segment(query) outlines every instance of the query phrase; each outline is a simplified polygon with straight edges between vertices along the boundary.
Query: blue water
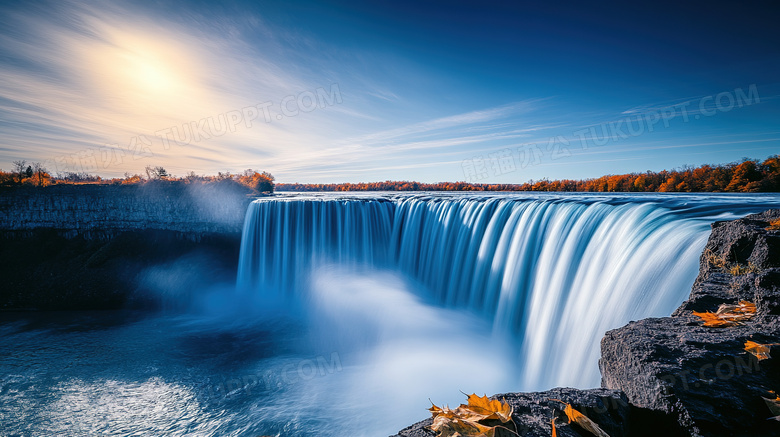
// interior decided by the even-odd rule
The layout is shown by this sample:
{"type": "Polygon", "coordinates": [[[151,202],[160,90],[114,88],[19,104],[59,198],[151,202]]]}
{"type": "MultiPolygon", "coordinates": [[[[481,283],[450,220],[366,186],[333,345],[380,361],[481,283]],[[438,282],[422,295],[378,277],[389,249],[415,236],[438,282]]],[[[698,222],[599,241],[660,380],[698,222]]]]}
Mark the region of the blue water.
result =
{"type": "MultiPolygon", "coordinates": [[[[157,313],[117,312],[11,313],[0,314],[0,435],[173,435],[386,436],[425,416],[429,402],[457,404],[465,392],[488,393],[543,389],[559,386],[591,387],[599,384],[597,365],[599,341],[605,331],[642,317],[667,315],[686,298],[698,270],[698,259],[708,236],[710,223],[780,206],[780,197],[763,195],[590,195],[586,194],[404,195],[375,193],[348,195],[290,195],[257,201],[247,211],[237,284],[204,283],[174,312],[157,313]]],[[[166,285],[186,280],[191,272],[157,266],[153,275],[166,285]]]]}

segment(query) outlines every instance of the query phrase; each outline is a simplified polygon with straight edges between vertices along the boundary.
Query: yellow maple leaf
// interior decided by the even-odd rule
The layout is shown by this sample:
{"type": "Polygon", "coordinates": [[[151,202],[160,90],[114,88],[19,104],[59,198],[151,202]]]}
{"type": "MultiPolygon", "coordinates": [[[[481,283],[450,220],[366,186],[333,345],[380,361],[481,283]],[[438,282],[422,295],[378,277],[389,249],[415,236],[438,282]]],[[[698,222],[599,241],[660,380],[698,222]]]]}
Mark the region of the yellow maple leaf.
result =
{"type": "Polygon", "coordinates": [[[511,420],[512,410],[511,406],[507,403],[496,400],[491,400],[485,395],[481,397],[474,394],[468,396],[468,405],[461,405],[461,407],[472,411],[477,414],[485,416],[481,420],[492,420],[490,419],[500,420],[503,424],[511,420]]]}
{"type": "Polygon", "coordinates": [[[575,423],[587,431],[598,437],[609,437],[608,433],[604,431],[594,422],[589,418],[577,410],[573,408],[571,404],[562,401],[558,399],[549,399],[563,403],[565,406],[564,412],[567,416],[569,423],[575,423]]]}

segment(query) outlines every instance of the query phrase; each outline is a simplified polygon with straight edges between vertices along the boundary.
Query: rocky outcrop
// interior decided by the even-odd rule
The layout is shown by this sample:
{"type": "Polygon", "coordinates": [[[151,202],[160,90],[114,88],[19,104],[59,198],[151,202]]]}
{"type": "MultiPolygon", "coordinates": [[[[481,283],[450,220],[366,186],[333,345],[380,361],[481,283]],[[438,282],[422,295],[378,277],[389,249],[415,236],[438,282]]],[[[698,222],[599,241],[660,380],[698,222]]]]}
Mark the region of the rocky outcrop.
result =
{"type": "Polygon", "coordinates": [[[763,343],[780,343],[780,289],[780,232],[767,230],[770,221],[780,219],[780,210],[773,210],[734,221],[713,223],[713,230],[700,262],[700,273],[693,287],[690,297],[671,317],[638,321],[607,333],[601,342],[602,356],[600,363],[603,387],[623,390],[632,405],[669,415],[691,436],[735,436],[780,435],[780,427],[776,421],[766,421],[770,413],[761,397],[773,398],[768,391],[780,389],[780,364],[774,359],[760,361],[743,350],[747,340],[763,343]],[[735,303],[743,299],[757,304],[757,316],[738,326],[723,328],[705,328],[692,311],[716,311],[721,303],[735,303]]]}
{"type": "Polygon", "coordinates": [[[23,233],[38,229],[53,229],[66,236],[82,235],[88,238],[110,236],[118,232],[153,229],[180,232],[195,240],[199,235],[210,234],[240,233],[247,207],[251,200],[252,190],[230,180],[204,184],[159,181],[138,185],[58,185],[40,188],[32,187],[13,187],[0,190],[0,230],[6,234],[23,233]]]}
{"type": "MultiPolygon", "coordinates": [[[[572,437],[588,434],[576,425],[568,425],[562,412],[564,407],[561,403],[550,399],[557,399],[566,402],[598,423],[603,430],[613,437],[620,437],[632,435],[629,425],[632,412],[625,395],[619,391],[603,389],[581,390],[566,388],[558,388],[549,391],[529,393],[509,393],[492,396],[493,399],[500,399],[510,404],[513,409],[513,419],[517,427],[517,433],[522,436],[550,436],[552,432],[551,420],[554,416],[560,418],[556,422],[557,435],[563,437],[572,437]]],[[[428,419],[401,430],[395,437],[432,437],[436,434],[428,428],[432,424],[432,419],[428,419]]]]}
{"type": "Polygon", "coordinates": [[[156,306],[165,304],[166,297],[194,289],[202,289],[213,283],[232,283],[235,279],[244,216],[253,192],[230,180],[216,183],[194,184],[160,181],[138,185],[71,185],[44,187],[13,187],[0,190],[0,310],[36,309],[51,310],[115,309],[130,306],[156,306]],[[185,260],[190,268],[181,267],[185,260]]]}
{"type": "MultiPolygon", "coordinates": [[[[612,436],[780,436],[780,423],[767,419],[772,415],[761,397],[775,398],[769,390],[780,390],[780,359],[758,360],[744,350],[747,339],[763,344],[780,343],[780,231],[767,229],[772,221],[780,220],[780,210],[773,210],[732,221],[713,223],[711,235],[700,261],[700,272],[689,297],[671,317],[644,319],[606,333],[601,343],[602,390],[557,389],[540,393],[511,393],[493,397],[506,399],[514,408],[514,419],[521,431],[520,435],[551,436],[550,419],[560,408],[548,399],[557,398],[571,403],[597,423],[612,436]],[[757,305],[756,316],[740,325],[723,328],[705,328],[692,311],[716,311],[721,303],[736,303],[743,299],[757,305]],[[598,405],[615,405],[620,406],[601,414],[598,405]]],[[[396,437],[432,436],[429,419],[402,430],[396,437]]],[[[592,434],[562,420],[557,422],[559,436],[587,436],[592,434]]]]}
{"type": "Polygon", "coordinates": [[[750,215],[738,220],[716,222],[712,224],[712,232],[700,260],[700,272],[692,288],[690,297],[674,312],[673,316],[689,315],[692,310],[700,311],[709,310],[724,302],[729,302],[738,299],[754,302],[758,307],[758,313],[776,315],[780,314],[780,232],[767,229],[769,222],[780,218],[780,210],[771,210],[760,214],[750,215]]]}

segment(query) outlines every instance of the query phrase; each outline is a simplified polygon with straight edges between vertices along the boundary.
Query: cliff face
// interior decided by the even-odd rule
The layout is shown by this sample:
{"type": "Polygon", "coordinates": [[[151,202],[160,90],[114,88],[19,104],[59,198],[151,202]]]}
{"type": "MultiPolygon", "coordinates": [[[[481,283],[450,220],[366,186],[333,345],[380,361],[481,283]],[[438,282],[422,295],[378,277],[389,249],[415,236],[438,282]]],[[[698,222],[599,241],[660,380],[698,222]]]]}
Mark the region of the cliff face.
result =
{"type": "Polygon", "coordinates": [[[232,284],[235,280],[244,214],[251,199],[249,189],[228,181],[221,183],[198,185],[155,183],[138,186],[101,186],[93,185],[14,188],[0,191],[0,309],[43,309],[47,310],[110,309],[132,306],[160,306],[173,294],[185,294],[217,284],[232,284]]]}
{"type": "Polygon", "coordinates": [[[245,212],[250,200],[250,190],[231,181],[210,184],[152,183],[141,185],[68,185],[39,188],[14,188],[0,191],[0,230],[7,232],[22,232],[37,229],[55,229],[67,236],[83,235],[87,237],[114,234],[118,232],[150,229],[180,232],[192,237],[210,233],[228,234],[241,232],[245,212]]]}
{"type": "MultiPolygon", "coordinates": [[[[549,420],[554,414],[557,418],[558,435],[586,436],[593,435],[579,426],[566,425],[559,405],[548,400],[552,397],[564,400],[589,416],[611,435],[642,436],[780,436],[780,423],[767,419],[773,416],[762,398],[776,398],[769,390],[780,391],[780,357],[760,360],[744,351],[746,340],[772,345],[772,353],[780,355],[780,336],[780,230],[768,229],[770,222],[780,219],[780,210],[772,210],[733,221],[714,223],[712,233],[700,261],[700,272],[689,297],[671,317],[640,320],[606,333],[602,340],[600,365],[603,388],[590,390],[558,389],[543,393],[497,395],[492,398],[506,398],[514,408],[514,419],[523,435],[550,436],[552,431],[549,420]],[[735,326],[720,328],[703,327],[700,319],[692,315],[692,311],[716,311],[720,304],[734,304],[743,300],[756,303],[757,311],[754,317],[735,326]],[[607,407],[594,408],[594,396],[598,396],[607,407]]],[[[430,419],[404,429],[397,436],[435,436],[426,426],[431,424],[430,419]]]]}

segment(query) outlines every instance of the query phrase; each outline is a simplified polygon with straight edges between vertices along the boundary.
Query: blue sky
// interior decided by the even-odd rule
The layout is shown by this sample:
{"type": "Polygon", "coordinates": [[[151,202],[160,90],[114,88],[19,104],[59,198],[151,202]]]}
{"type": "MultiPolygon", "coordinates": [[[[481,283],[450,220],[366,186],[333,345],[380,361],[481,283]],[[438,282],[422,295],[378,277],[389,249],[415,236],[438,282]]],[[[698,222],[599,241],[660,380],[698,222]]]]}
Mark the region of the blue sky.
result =
{"type": "Polygon", "coordinates": [[[41,161],[52,172],[83,171],[107,176],[140,173],[146,165],[163,166],[173,174],[235,172],[248,168],[271,171],[280,182],[348,182],[384,180],[459,181],[518,183],[534,179],[584,178],[770,156],[780,150],[779,104],[780,38],[778,8],[769,2],[730,5],[708,2],[633,4],[564,2],[246,1],[144,1],[104,3],[66,0],[53,2],[4,2],[0,7],[0,168],[10,170],[13,160],[41,161]]]}

